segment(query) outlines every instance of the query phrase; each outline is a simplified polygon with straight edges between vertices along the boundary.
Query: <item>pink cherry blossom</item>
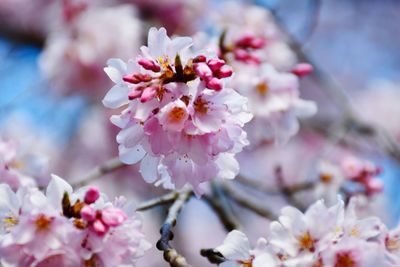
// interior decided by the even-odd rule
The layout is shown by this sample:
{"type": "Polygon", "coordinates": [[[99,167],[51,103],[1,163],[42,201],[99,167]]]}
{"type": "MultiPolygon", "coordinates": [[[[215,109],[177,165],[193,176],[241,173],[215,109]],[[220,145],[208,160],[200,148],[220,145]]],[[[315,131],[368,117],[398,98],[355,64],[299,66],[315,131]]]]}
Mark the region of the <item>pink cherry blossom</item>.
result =
{"type": "Polygon", "coordinates": [[[252,117],[246,110],[247,100],[234,90],[225,87],[225,79],[232,75],[232,71],[225,61],[214,57],[210,54],[199,54],[189,49],[192,44],[192,39],[188,37],[169,38],[163,28],[159,29],[151,28],[148,37],[148,46],[141,47],[142,55],[135,61],[131,60],[127,64],[117,59],[109,60],[109,65],[105,70],[115,85],[107,94],[103,100],[104,105],[111,108],[126,107],[121,114],[112,117],[111,121],[121,129],[117,137],[120,159],[128,165],[141,161],[140,171],[145,180],[151,183],[162,184],[167,188],[181,188],[187,184],[191,184],[197,194],[201,194],[200,184],[213,178],[234,178],[238,171],[238,164],[234,157],[247,144],[246,135],[242,128],[252,117]]]}

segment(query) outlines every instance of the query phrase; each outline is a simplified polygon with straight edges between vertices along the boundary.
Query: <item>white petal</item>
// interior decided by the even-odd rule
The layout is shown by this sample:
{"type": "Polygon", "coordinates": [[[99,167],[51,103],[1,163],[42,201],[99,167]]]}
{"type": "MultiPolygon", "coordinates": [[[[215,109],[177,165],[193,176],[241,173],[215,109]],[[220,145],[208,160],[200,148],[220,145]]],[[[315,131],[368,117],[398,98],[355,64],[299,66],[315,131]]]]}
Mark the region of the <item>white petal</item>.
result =
{"type": "Polygon", "coordinates": [[[58,176],[53,174],[50,176],[52,177],[50,182],[47,187],[46,192],[46,196],[51,204],[56,208],[60,210],[61,210],[62,204],[62,200],[64,193],[72,194],[73,190],[71,186],[64,180],[58,176]]]}
{"type": "Polygon", "coordinates": [[[298,100],[296,103],[295,110],[295,114],[299,117],[304,118],[312,116],[317,112],[317,107],[316,102],[299,99],[298,100]]]}
{"type": "Polygon", "coordinates": [[[216,160],[216,164],[217,164],[220,170],[218,176],[219,178],[228,179],[234,179],[239,172],[239,164],[235,158],[233,154],[227,153],[221,153],[216,160]]]}
{"type": "Polygon", "coordinates": [[[122,76],[126,73],[127,69],[126,63],[119,59],[113,58],[115,59],[110,59],[106,62],[108,66],[104,68],[104,70],[111,80],[115,83],[120,83],[122,80],[122,76]]]}
{"type": "Polygon", "coordinates": [[[10,211],[14,214],[18,214],[18,210],[20,205],[19,201],[16,195],[12,190],[8,184],[1,184],[0,187],[0,217],[3,212],[7,213],[10,211]]]}
{"type": "Polygon", "coordinates": [[[232,230],[227,236],[224,241],[222,245],[217,247],[216,250],[220,252],[226,259],[231,260],[248,260],[250,257],[250,246],[249,241],[246,235],[243,233],[237,230],[232,230]]]}
{"type": "Polygon", "coordinates": [[[169,45],[167,53],[170,58],[173,59],[174,59],[177,54],[182,50],[190,47],[193,43],[193,42],[192,38],[188,37],[177,37],[173,39],[172,40],[170,45],[169,45]]]}
{"type": "Polygon", "coordinates": [[[141,145],[138,145],[132,148],[127,148],[122,145],[120,145],[119,148],[119,157],[122,162],[126,164],[134,164],[141,160],[144,157],[146,153],[144,149],[143,149],[141,145]]]}
{"type": "Polygon", "coordinates": [[[117,108],[123,105],[128,103],[128,95],[130,90],[127,86],[121,85],[115,85],[108,91],[106,95],[103,99],[102,102],[105,107],[112,108],[117,108]]]}
{"type": "Polygon", "coordinates": [[[160,160],[158,157],[153,157],[148,154],[142,159],[140,166],[140,172],[142,176],[147,183],[153,183],[157,180],[159,175],[158,172],[158,167],[160,160]]]}
{"type": "Polygon", "coordinates": [[[123,129],[117,134],[116,139],[119,144],[123,144],[125,147],[130,148],[136,146],[142,139],[144,135],[143,127],[139,124],[135,124],[127,128],[123,129]]]}

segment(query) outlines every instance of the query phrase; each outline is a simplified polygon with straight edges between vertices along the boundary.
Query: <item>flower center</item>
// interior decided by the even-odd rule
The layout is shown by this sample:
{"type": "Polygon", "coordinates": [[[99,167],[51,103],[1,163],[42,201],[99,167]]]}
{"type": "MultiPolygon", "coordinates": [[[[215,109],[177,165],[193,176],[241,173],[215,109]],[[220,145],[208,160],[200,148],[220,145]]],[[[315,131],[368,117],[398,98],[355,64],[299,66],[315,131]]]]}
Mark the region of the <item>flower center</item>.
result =
{"type": "Polygon", "coordinates": [[[259,95],[264,97],[267,93],[268,93],[269,89],[268,85],[264,82],[260,83],[256,85],[256,90],[259,95]]]}
{"type": "Polygon", "coordinates": [[[321,182],[327,184],[328,184],[333,180],[333,176],[331,174],[325,173],[321,173],[319,177],[321,182]]]}
{"type": "Polygon", "coordinates": [[[7,216],[9,217],[5,217],[3,220],[5,231],[8,232],[10,231],[12,227],[16,226],[19,222],[18,218],[11,216],[7,216]]]}
{"type": "Polygon", "coordinates": [[[390,251],[394,251],[399,249],[400,247],[400,245],[397,239],[387,238],[385,241],[386,248],[390,251]]]}
{"type": "Polygon", "coordinates": [[[194,103],[194,107],[195,111],[199,113],[204,115],[205,114],[208,112],[208,103],[204,100],[202,98],[198,98],[194,103]]]}
{"type": "Polygon", "coordinates": [[[179,107],[175,107],[170,111],[169,116],[169,120],[172,122],[178,122],[182,121],[185,117],[186,112],[185,111],[183,108],[179,107]]]}
{"type": "Polygon", "coordinates": [[[314,245],[314,241],[309,232],[306,232],[299,240],[299,245],[302,250],[310,250],[308,251],[313,252],[315,250],[314,245]]]}
{"type": "Polygon", "coordinates": [[[38,230],[47,230],[49,227],[51,223],[51,218],[48,217],[43,214],[40,214],[37,218],[35,222],[36,225],[38,230]]]}
{"type": "Polygon", "coordinates": [[[353,258],[351,254],[351,252],[341,252],[336,255],[336,262],[334,267],[355,267],[356,265],[356,263],[353,258]]]}

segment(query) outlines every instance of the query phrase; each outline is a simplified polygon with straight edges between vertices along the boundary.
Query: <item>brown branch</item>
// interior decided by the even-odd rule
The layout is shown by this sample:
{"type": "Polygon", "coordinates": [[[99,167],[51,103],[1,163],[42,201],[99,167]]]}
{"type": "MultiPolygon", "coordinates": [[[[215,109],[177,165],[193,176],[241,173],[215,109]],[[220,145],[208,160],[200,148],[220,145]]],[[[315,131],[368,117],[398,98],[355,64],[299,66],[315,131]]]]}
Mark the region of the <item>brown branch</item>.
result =
{"type": "Polygon", "coordinates": [[[161,236],[159,240],[156,245],[157,249],[164,252],[163,255],[165,261],[169,263],[171,267],[193,267],[192,265],[188,264],[185,258],[181,255],[170,245],[169,241],[173,239],[173,233],[171,229],[176,225],[177,218],[180,212],[183,207],[193,194],[193,191],[182,191],[179,195],[175,201],[169,209],[168,214],[164,223],[160,230],[161,236]]]}
{"type": "Polygon", "coordinates": [[[79,179],[78,178],[78,182],[72,184],[73,187],[81,187],[86,185],[100,177],[125,166],[127,166],[125,164],[120,161],[118,157],[111,159],[100,165],[96,167],[90,171],[85,175],[79,179]]]}
{"type": "Polygon", "coordinates": [[[282,190],[289,192],[293,194],[298,192],[307,190],[311,189],[315,186],[315,182],[311,181],[310,181],[289,186],[284,185],[280,188],[270,188],[272,187],[266,185],[258,180],[254,179],[250,179],[241,175],[240,175],[235,178],[235,181],[239,182],[241,184],[249,187],[256,190],[260,191],[269,195],[277,195],[282,193],[282,190]]]}
{"type": "Polygon", "coordinates": [[[214,249],[201,249],[200,253],[201,255],[202,256],[207,258],[210,263],[216,264],[220,264],[224,262],[226,260],[221,253],[214,249]]]}
{"type": "Polygon", "coordinates": [[[254,200],[252,200],[247,196],[244,195],[238,190],[229,184],[228,183],[224,183],[223,185],[222,183],[222,188],[230,198],[232,198],[235,202],[241,206],[246,208],[261,216],[270,220],[275,220],[276,216],[269,210],[254,200]]]}
{"type": "Polygon", "coordinates": [[[285,24],[277,14],[276,10],[272,9],[271,12],[274,16],[275,20],[288,39],[288,44],[298,56],[300,61],[308,62],[313,66],[314,70],[310,77],[317,83],[321,85],[320,88],[327,91],[334,102],[338,105],[339,109],[343,111],[343,116],[342,121],[345,128],[350,129],[361,136],[366,137],[374,137],[379,145],[381,150],[384,151],[400,164],[400,147],[392,135],[383,128],[364,121],[357,115],[353,108],[349,98],[340,84],[329,74],[324,70],[304,52],[302,46],[290,32],[286,29],[285,24]]]}
{"type": "Polygon", "coordinates": [[[228,232],[239,228],[239,225],[232,213],[226,210],[226,209],[222,203],[221,200],[215,198],[215,196],[210,196],[204,195],[203,197],[202,195],[202,200],[206,202],[214,211],[218,217],[220,221],[224,227],[228,232]]]}
{"type": "Polygon", "coordinates": [[[179,195],[179,193],[177,192],[171,192],[162,196],[151,199],[140,204],[138,206],[136,209],[136,211],[144,211],[150,209],[154,207],[171,203],[176,200],[179,195]]]}

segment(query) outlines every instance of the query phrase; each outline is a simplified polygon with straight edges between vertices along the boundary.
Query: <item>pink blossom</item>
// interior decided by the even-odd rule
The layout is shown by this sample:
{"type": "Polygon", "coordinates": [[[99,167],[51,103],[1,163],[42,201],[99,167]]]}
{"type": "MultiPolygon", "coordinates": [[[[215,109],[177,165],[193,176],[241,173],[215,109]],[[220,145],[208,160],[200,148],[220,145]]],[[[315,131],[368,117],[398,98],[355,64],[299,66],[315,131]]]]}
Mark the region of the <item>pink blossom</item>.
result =
{"type": "Polygon", "coordinates": [[[200,184],[213,178],[234,178],[238,171],[238,164],[233,156],[248,144],[242,126],[252,118],[246,109],[247,100],[231,88],[225,88],[225,79],[232,74],[232,70],[224,62],[210,54],[199,54],[189,49],[192,45],[192,40],[188,37],[169,38],[164,28],[158,29],[153,28],[149,31],[148,46],[142,47],[142,56],[126,64],[120,60],[112,59],[105,71],[116,84],[107,94],[103,100],[104,105],[111,108],[126,106],[120,115],[111,117],[112,122],[122,129],[117,136],[120,158],[125,164],[132,164],[141,161],[140,171],[145,180],[151,183],[162,184],[167,188],[181,188],[187,184],[191,184],[197,194],[201,194],[200,184]]]}
{"type": "Polygon", "coordinates": [[[108,81],[104,74],[102,69],[107,58],[112,56],[127,57],[131,55],[133,51],[137,50],[140,44],[141,29],[139,20],[136,17],[134,7],[126,6],[104,6],[90,5],[87,8],[80,10],[71,19],[53,28],[47,39],[45,47],[40,59],[40,66],[42,71],[52,87],[62,93],[69,93],[75,90],[84,91],[90,97],[97,97],[104,92],[108,85],[108,81]]]}
{"type": "Polygon", "coordinates": [[[298,79],[296,76],[290,73],[280,72],[274,69],[274,67],[268,64],[263,64],[257,67],[251,66],[241,66],[235,76],[231,83],[235,85],[240,89],[240,93],[248,97],[250,110],[254,115],[254,120],[247,125],[250,141],[254,146],[262,142],[271,142],[279,144],[285,143],[294,135],[299,131],[299,124],[298,119],[309,117],[316,113],[317,108],[314,102],[301,99],[300,97],[298,79]]]}
{"type": "Polygon", "coordinates": [[[132,264],[148,250],[150,245],[144,238],[141,228],[141,223],[132,204],[120,200],[113,203],[106,200],[105,196],[101,195],[89,204],[83,202],[84,197],[93,193],[93,188],[84,188],[74,193],[71,186],[59,177],[53,175],[44,195],[36,188],[22,188],[15,194],[7,184],[0,184],[0,193],[4,196],[0,200],[0,220],[1,224],[0,239],[0,256],[4,262],[21,266],[51,266],[56,263],[63,264],[62,266],[85,266],[94,263],[104,266],[113,266],[127,264],[132,264]]]}

